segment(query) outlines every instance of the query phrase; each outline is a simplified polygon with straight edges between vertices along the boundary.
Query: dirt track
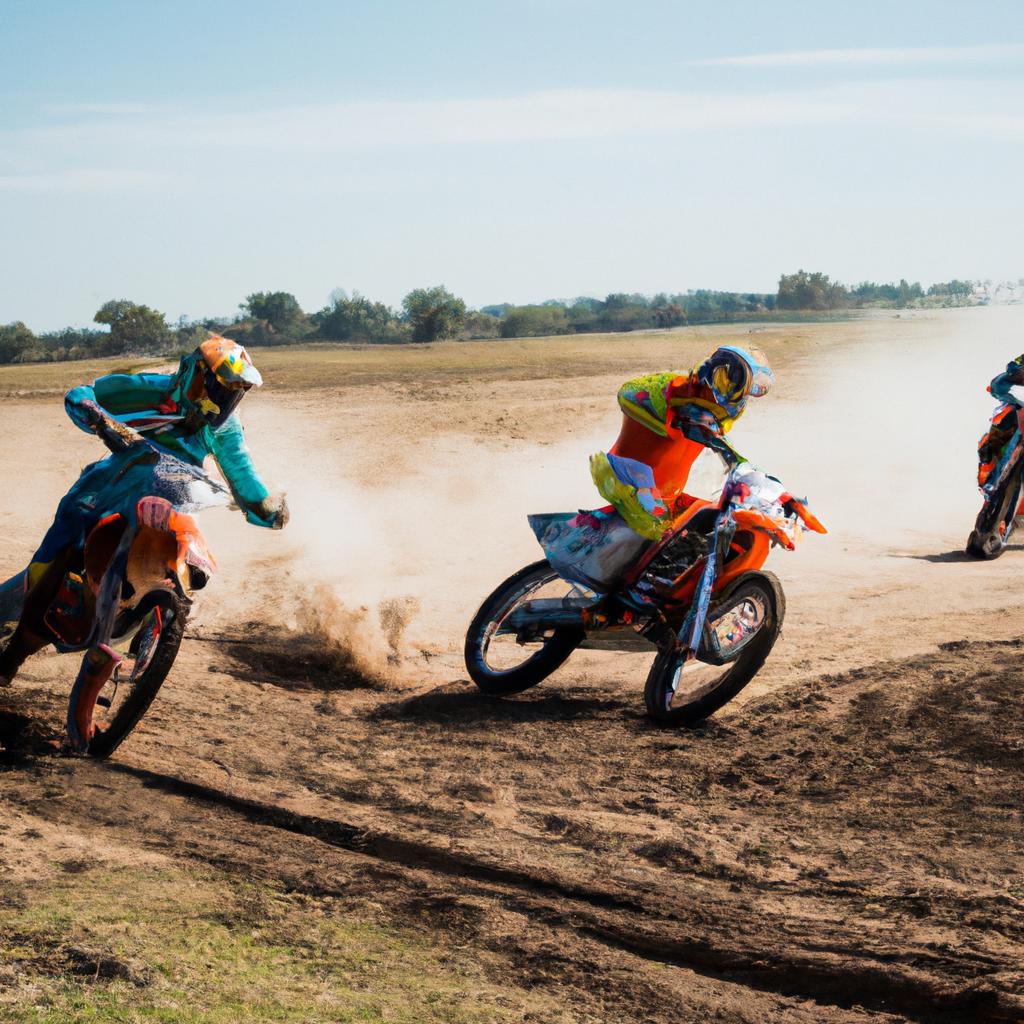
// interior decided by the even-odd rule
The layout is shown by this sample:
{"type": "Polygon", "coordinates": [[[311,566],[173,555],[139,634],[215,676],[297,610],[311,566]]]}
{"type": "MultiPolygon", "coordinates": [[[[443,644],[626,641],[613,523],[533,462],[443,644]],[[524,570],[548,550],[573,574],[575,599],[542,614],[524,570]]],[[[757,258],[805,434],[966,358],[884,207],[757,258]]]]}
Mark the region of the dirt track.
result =
{"type": "MultiPolygon", "coordinates": [[[[537,989],[554,995],[564,1021],[1024,1020],[1024,879],[1020,787],[1024,752],[1020,647],[1024,608],[1013,592],[1019,552],[984,567],[958,562],[953,554],[973,510],[969,461],[961,483],[952,474],[984,425],[985,397],[932,427],[941,444],[918,458],[931,480],[930,507],[906,484],[920,482],[902,447],[870,472],[890,475],[896,527],[876,529],[867,472],[833,441],[843,466],[821,464],[822,440],[797,432],[811,398],[805,382],[827,336],[849,391],[860,388],[856,368],[880,358],[897,375],[913,368],[929,343],[946,359],[970,326],[989,348],[963,358],[991,363],[1006,322],[950,317],[922,323],[803,328],[800,345],[769,352],[789,383],[751,426],[759,458],[805,491],[836,533],[818,547],[772,558],[790,594],[786,633],[746,700],[694,733],[654,730],[641,714],[642,659],[580,656],[538,691],[507,703],[483,701],[462,679],[455,648],[466,608],[533,551],[512,527],[548,487],[558,493],[542,507],[587,500],[565,468],[615,429],[606,394],[631,369],[617,361],[582,379],[569,350],[539,378],[496,371],[460,383],[457,369],[400,378],[428,446],[399,447],[395,482],[374,481],[400,426],[370,380],[261,396],[250,417],[252,443],[296,497],[296,538],[282,558],[276,537],[246,532],[253,577],[243,586],[236,523],[208,531],[227,566],[196,620],[174,676],[142,730],[108,766],[55,755],[70,664],[42,655],[0,700],[3,807],[0,855],[11,879],[29,890],[44,861],[93,857],[207,862],[330,900],[334,911],[428,931],[442,947],[478,949],[482,969],[516,1002],[537,989]],[[335,538],[318,533],[316,512],[363,509],[391,537],[400,521],[417,541],[393,540],[394,566],[360,552],[375,533],[335,538]],[[475,523],[482,548],[469,565],[457,538],[475,523]],[[264,624],[246,632],[230,621],[242,609],[262,609],[264,624]],[[569,388],[574,439],[550,407],[569,388]],[[309,490],[287,467],[300,456],[320,479],[309,490]],[[942,446],[964,419],[974,424],[960,447],[942,446]],[[298,404],[308,415],[286,433],[284,410],[298,404]],[[337,438],[317,462],[316,433],[337,438]],[[447,526],[423,520],[428,511],[449,512],[447,526]],[[323,494],[341,489],[340,505],[324,507],[323,494]],[[481,518],[494,501],[516,507],[481,518]]],[[[55,440],[67,432],[49,402],[28,397],[12,408],[22,425],[55,440]]],[[[86,438],[32,484],[38,507],[51,507],[86,438]]],[[[3,556],[16,568],[32,516],[6,508],[3,556]]],[[[628,359],[662,361],[667,340],[637,339],[628,359]]],[[[879,404],[857,426],[863,436],[886,413],[879,404]]],[[[913,384],[918,391],[943,376],[925,368],[913,384]]],[[[855,407],[832,395],[833,413],[855,407]]]]}

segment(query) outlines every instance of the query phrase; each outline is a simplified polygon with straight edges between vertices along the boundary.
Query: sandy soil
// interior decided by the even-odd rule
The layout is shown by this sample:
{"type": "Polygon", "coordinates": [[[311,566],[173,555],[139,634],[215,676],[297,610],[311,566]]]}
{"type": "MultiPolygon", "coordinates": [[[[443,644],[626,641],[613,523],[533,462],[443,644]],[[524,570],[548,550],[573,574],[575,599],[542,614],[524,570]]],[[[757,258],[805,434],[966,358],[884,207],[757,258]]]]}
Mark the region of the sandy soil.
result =
{"type": "MultiPolygon", "coordinates": [[[[477,949],[487,975],[514,995],[541,988],[557,996],[566,1020],[695,1021],[1024,1020],[1020,689],[1024,605],[1015,588],[1019,551],[982,565],[958,556],[977,509],[974,448],[993,405],[983,387],[1019,344],[1024,309],[967,310],[755,331],[780,380],[735,429],[735,445],[807,497],[833,532],[770,560],[787,589],[786,633],[749,690],[700,731],[675,734],[654,729],[642,715],[641,689],[649,658],[580,653],[537,691],[507,702],[483,701],[465,680],[458,652],[462,631],[479,600],[507,574],[537,556],[525,513],[593,505],[586,458],[616,433],[615,387],[633,373],[688,364],[730,331],[719,329],[411,349],[258,353],[270,385],[244,409],[251,447],[270,478],[290,492],[294,521],[283,535],[246,528],[238,517],[212,513],[204,524],[223,570],[200,601],[175,672],[138,734],[105,766],[53,755],[74,660],[41,654],[0,700],[4,808],[0,808],[0,862],[27,883],[47,860],[153,858],[199,861],[337,899],[339,908],[430,932],[442,946],[477,949]]],[[[0,476],[19,485],[0,510],[0,572],[19,569],[78,466],[97,456],[95,441],[71,430],[56,399],[75,369],[0,371],[6,438],[0,476]]]]}

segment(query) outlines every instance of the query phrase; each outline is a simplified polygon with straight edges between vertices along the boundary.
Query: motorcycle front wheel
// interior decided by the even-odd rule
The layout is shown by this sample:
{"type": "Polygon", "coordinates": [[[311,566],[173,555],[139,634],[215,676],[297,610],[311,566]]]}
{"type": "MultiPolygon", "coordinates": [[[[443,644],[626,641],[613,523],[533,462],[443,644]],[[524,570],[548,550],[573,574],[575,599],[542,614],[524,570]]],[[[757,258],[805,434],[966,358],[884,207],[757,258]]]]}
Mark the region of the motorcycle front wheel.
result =
{"type": "Polygon", "coordinates": [[[977,559],[993,560],[1002,554],[1014,529],[1014,520],[1021,492],[1021,471],[1019,466],[1006,478],[1000,490],[982,509],[966,545],[966,553],[977,559]]]}
{"type": "Polygon", "coordinates": [[[531,598],[556,596],[563,597],[579,592],[579,588],[563,580],[547,561],[539,561],[524,568],[500,584],[483,603],[469,626],[465,643],[465,664],[470,677],[483,692],[492,696],[506,696],[521,692],[541,682],[565,662],[585,637],[582,629],[567,627],[553,629],[531,641],[521,644],[514,635],[498,633],[501,624],[519,606],[531,598]]]}
{"type": "Polygon", "coordinates": [[[724,663],[718,665],[696,659],[687,661],[684,652],[671,648],[661,649],[652,666],[645,687],[645,702],[649,715],[660,724],[675,726],[695,725],[713,714],[739,693],[760,670],[780,633],[785,611],[785,600],[780,581],[772,573],[756,571],[741,575],[709,609],[707,630],[713,631],[724,663]]]}
{"type": "Polygon", "coordinates": [[[101,691],[96,695],[93,706],[85,707],[83,703],[89,698],[76,687],[71,696],[68,714],[69,732],[73,722],[80,733],[84,723],[91,723],[93,731],[85,751],[90,757],[108,758],[125,740],[148,710],[171,669],[181,644],[188,614],[187,605],[172,593],[157,591],[140,604],[146,610],[131,622],[110,645],[123,658],[101,691]]]}

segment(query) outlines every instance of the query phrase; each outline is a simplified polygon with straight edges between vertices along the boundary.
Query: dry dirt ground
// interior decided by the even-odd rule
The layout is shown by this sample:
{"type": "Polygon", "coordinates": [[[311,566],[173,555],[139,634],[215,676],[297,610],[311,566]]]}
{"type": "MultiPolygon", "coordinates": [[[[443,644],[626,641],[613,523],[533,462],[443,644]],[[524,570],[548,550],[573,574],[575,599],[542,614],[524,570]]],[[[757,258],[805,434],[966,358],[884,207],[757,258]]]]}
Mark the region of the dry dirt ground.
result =
{"type": "MultiPolygon", "coordinates": [[[[729,332],[724,329],[390,350],[267,351],[256,355],[271,384],[244,409],[251,447],[268,477],[288,489],[295,519],[282,535],[256,531],[222,511],[205,524],[222,570],[201,599],[175,671],[143,726],[108,764],[62,756],[60,724],[74,660],[41,654],[0,698],[0,1020],[294,1020],[751,1022],[1024,1020],[1024,831],[1021,804],[1024,735],[1020,551],[981,566],[958,558],[976,508],[973,450],[991,407],[983,386],[1012,354],[1024,317],[1017,309],[981,309],[755,331],[779,373],[779,387],[736,427],[735,444],[809,498],[833,533],[771,558],[788,591],[787,629],[759,677],[735,703],[697,731],[659,731],[642,716],[643,657],[579,654],[538,690],[504,702],[484,700],[464,678],[458,642],[475,605],[504,575],[536,557],[524,514],[591,503],[585,457],[615,436],[614,388],[637,371],[687,365],[729,332]]],[[[58,396],[84,369],[4,369],[0,572],[19,569],[78,466],[96,455],[94,442],[63,421],[58,396]]]]}

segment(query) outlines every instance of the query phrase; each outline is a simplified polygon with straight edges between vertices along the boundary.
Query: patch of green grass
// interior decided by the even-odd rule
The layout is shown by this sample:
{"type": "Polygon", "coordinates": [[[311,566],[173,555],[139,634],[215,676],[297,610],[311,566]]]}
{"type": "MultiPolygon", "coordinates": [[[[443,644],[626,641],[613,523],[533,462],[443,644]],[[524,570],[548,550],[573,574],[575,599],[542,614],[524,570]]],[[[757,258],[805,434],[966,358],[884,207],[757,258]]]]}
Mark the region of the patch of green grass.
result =
{"type": "Polygon", "coordinates": [[[135,868],[90,871],[23,888],[17,898],[0,901],[0,1021],[22,1024],[127,1024],[131,1022],[194,1024],[361,1022],[480,1024],[487,1022],[563,1019],[561,1011],[540,994],[506,989],[488,982],[471,950],[444,950],[423,936],[355,919],[332,899],[316,899],[217,874],[135,868]]]}

